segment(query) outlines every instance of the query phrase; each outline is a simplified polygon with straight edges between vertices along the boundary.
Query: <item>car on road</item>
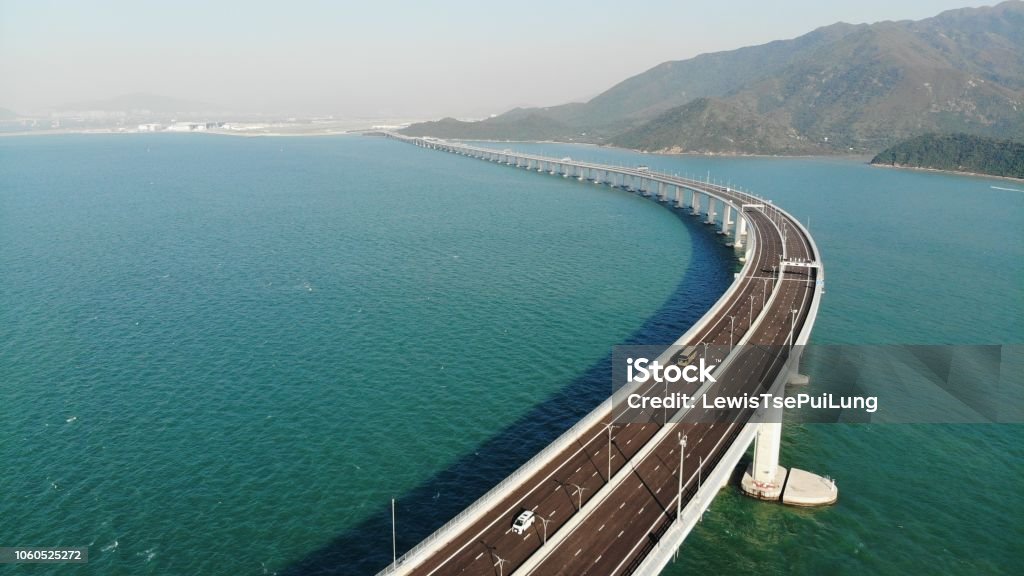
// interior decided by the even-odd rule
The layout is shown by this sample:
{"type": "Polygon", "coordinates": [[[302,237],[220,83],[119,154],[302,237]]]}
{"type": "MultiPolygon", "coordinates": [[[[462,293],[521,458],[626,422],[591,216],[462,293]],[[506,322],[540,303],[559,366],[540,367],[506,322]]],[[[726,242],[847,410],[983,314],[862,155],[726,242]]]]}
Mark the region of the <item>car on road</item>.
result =
{"type": "Polygon", "coordinates": [[[517,534],[522,534],[534,524],[535,520],[535,515],[533,511],[527,510],[523,510],[519,515],[514,522],[511,529],[517,534]]]}

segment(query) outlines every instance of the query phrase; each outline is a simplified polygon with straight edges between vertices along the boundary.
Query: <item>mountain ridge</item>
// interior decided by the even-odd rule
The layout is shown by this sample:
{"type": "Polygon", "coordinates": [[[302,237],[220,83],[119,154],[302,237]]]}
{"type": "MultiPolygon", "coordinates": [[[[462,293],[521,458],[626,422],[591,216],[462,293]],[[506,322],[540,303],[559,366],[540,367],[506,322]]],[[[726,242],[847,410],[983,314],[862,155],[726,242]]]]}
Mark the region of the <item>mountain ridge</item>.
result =
{"type": "Polygon", "coordinates": [[[1024,139],[1024,64],[1020,47],[1024,45],[1024,1],[1012,0],[995,6],[951,10],[923,20],[884,21],[872,24],[835,23],[795,38],[666,62],[617,83],[589,101],[542,108],[518,109],[478,122],[444,121],[444,125],[425,123],[411,126],[406,133],[452,138],[543,139],[609,144],[648,151],[675,151],[784,154],[874,152],[903,139],[926,132],[965,132],[991,137],[1024,139]]]}

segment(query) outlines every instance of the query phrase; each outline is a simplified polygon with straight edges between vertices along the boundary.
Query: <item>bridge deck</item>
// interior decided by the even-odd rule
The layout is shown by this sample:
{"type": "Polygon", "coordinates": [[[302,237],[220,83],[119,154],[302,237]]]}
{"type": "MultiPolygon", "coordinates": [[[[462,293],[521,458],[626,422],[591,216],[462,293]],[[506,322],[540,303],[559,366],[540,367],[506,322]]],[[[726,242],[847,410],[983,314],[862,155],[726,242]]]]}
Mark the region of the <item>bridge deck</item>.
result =
{"type": "MultiPolygon", "coordinates": [[[[501,562],[500,573],[509,574],[521,569],[523,574],[590,574],[613,575],[631,573],[675,519],[678,476],[677,431],[689,437],[685,453],[684,506],[697,490],[699,462],[703,462],[705,475],[718,462],[746,421],[668,424],[671,433],[658,435],[663,427],[660,415],[651,414],[651,421],[622,423],[615,429],[610,449],[612,479],[628,463],[633,469],[618,480],[595,507],[587,505],[608,482],[608,435],[603,421],[593,425],[536,472],[516,484],[472,522],[445,538],[444,542],[394,568],[398,573],[419,575],[496,574],[495,562],[501,562]],[[533,509],[539,517],[532,528],[520,536],[511,531],[512,522],[521,509],[533,509]],[[658,436],[657,444],[639,459],[633,458],[658,436]],[[541,517],[550,519],[545,527],[541,517]]],[[[780,281],[774,283],[770,307],[755,324],[763,303],[763,278],[773,278],[773,268],[783,260],[783,236],[786,259],[815,260],[810,242],[783,213],[766,208],[744,210],[749,222],[748,234],[756,237],[751,266],[734,284],[736,288],[718,310],[686,344],[706,343],[727,348],[730,343],[730,316],[734,316],[736,342],[749,332],[749,344],[769,346],[734,359],[719,379],[716,394],[729,395],[765,391],[787,359],[784,344],[790,339],[790,310],[799,310],[795,322],[797,334],[808,316],[817,270],[809,267],[787,267],[780,281]],[[783,235],[776,221],[789,233],[783,235]]],[[[756,198],[717,186],[713,193],[739,206],[760,203],[756,198]]],[[[702,190],[699,183],[643,172],[636,175],[702,190]]],[[[670,392],[694,393],[697,385],[670,387],[670,392]]],[[[585,164],[589,167],[622,171],[627,169],[585,164]]],[[[708,362],[721,362],[712,351],[708,362]]]]}

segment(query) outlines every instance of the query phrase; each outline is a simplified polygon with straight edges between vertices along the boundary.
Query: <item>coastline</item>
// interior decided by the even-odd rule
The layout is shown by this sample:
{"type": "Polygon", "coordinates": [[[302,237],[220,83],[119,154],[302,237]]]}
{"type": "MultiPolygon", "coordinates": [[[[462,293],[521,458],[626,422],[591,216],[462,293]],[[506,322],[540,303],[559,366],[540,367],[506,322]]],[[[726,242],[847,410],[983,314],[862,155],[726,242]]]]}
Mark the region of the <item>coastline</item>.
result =
{"type": "Polygon", "coordinates": [[[940,173],[947,174],[998,179],[1018,183],[1024,183],[1024,178],[1019,178],[1011,176],[1005,176],[974,172],[922,167],[903,165],[897,165],[867,162],[870,166],[875,167],[903,170],[940,173]]]}

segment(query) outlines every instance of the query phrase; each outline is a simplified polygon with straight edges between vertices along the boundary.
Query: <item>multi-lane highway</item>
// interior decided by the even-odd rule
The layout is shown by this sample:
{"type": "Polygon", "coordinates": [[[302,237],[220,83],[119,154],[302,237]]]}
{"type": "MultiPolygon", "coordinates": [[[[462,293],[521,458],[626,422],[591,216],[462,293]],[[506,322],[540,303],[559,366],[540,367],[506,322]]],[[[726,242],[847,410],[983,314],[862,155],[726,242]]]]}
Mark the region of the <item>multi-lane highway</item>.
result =
{"type": "MultiPolygon", "coordinates": [[[[749,412],[732,413],[717,420],[698,406],[685,414],[653,410],[640,414],[614,404],[605,416],[560,445],[559,450],[497,494],[476,505],[473,513],[387,569],[385,573],[428,575],[483,574],[587,574],[615,575],[632,573],[676,519],[680,479],[679,437],[685,435],[681,506],[685,506],[697,491],[699,481],[716,465],[751,416],[749,412]],[[521,535],[512,530],[512,523],[521,510],[532,510],[537,517],[532,527],[521,535]]],[[[783,212],[751,196],[730,189],[643,170],[573,162],[577,169],[613,171],[617,174],[677,186],[730,203],[747,223],[748,263],[723,298],[679,346],[699,345],[697,355],[706,355],[709,363],[722,364],[708,397],[766,392],[782,371],[795,335],[800,332],[810,310],[818,268],[783,266],[784,261],[814,262],[818,256],[804,230],[783,212]]],[[[494,159],[495,151],[454,144],[430,142],[429,147],[494,159]]],[[[567,161],[519,154],[515,165],[523,158],[565,167],[567,161]]],[[[667,391],[693,394],[701,383],[670,385],[667,391]]],[[[663,384],[641,383],[639,392],[661,395],[663,384]]],[[[428,141],[391,135],[423,146],[428,141]]]]}

